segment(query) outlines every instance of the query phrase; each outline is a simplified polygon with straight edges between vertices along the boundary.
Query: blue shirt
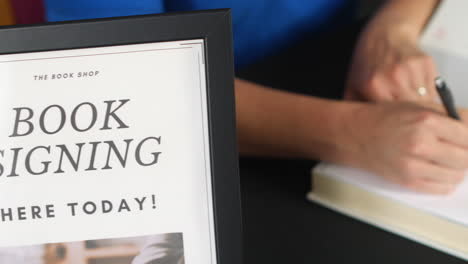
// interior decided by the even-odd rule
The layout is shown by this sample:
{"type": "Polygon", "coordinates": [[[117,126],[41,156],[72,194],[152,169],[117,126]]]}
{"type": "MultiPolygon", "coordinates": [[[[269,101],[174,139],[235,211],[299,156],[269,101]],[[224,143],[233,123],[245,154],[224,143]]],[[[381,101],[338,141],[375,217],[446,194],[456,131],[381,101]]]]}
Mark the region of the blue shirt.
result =
{"type": "MultiPolygon", "coordinates": [[[[174,11],[221,8],[232,8],[234,43],[234,48],[236,67],[247,65],[297,40],[305,33],[312,33],[322,30],[336,19],[336,15],[352,5],[351,0],[45,0],[47,21],[60,21],[133,15],[150,14],[174,11]]],[[[348,14],[353,13],[350,9],[348,14]]]]}

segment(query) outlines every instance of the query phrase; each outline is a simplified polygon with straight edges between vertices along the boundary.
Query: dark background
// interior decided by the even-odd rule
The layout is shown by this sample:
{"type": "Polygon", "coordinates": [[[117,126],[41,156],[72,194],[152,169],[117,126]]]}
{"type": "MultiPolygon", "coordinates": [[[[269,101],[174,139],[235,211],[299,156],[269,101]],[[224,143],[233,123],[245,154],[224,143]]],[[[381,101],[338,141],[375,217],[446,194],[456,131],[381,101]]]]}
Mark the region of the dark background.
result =
{"type": "Polygon", "coordinates": [[[381,230],[307,201],[305,196],[310,187],[310,169],[313,163],[309,161],[241,159],[240,164],[243,203],[244,235],[244,264],[290,264],[334,263],[411,264],[419,263],[424,264],[461,264],[466,262],[425,246],[381,230]]]}

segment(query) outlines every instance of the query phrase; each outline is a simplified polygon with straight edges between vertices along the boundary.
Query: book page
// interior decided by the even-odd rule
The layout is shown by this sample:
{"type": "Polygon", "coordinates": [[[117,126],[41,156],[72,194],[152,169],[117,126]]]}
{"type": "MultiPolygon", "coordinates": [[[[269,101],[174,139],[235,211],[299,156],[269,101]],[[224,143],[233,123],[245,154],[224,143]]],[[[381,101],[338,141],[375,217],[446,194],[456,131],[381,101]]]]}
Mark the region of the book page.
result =
{"type": "Polygon", "coordinates": [[[203,48],[204,40],[192,40],[32,53],[0,55],[0,263],[55,264],[122,263],[144,264],[161,259],[172,259],[162,263],[190,263],[199,264],[216,263],[213,216],[206,86],[203,48]],[[123,258],[120,263],[114,258],[123,258]]]}
{"type": "Polygon", "coordinates": [[[363,189],[383,196],[406,205],[463,225],[468,226],[468,180],[464,181],[455,192],[446,196],[436,195],[432,195],[414,192],[394,183],[390,182],[383,178],[371,173],[357,169],[333,164],[323,163],[317,166],[313,171],[324,175],[363,188],[363,189]]]}
{"type": "Polygon", "coordinates": [[[455,99],[456,105],[464,107],[468,107],[468,91],[467,87],[468,79],[468,31],[465,29],[468,22],[468,16],[466,16],[466,10],[468,10],[468,1],[464,0],[447,0],[442,2],[431,19],[423,33],[420,40],[421,48],[434,59],[437,67],[438,73],[446,79],[455,99]]]}
{"type": "Polygon", "coordinates": [[[453,53],[460,56],[468,56],[468,33],[466,30],[466,25],[468,21],[468,17],[466,15],[466,10],[468,10],[468,1],[464,0],[449,0],[445,1],[441,1],[441,4],[431,18],[421,37],[421,45],[453,53]]]}

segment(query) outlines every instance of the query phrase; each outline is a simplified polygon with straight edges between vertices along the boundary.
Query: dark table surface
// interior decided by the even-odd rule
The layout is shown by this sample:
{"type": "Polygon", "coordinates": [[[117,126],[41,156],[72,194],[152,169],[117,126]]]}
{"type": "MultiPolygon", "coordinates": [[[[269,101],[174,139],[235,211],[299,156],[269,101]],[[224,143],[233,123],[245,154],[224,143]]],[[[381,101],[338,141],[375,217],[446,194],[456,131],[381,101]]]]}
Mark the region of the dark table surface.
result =
{"type": "Polygon", "coordinates": [[[243,202],[244,256],[244,264],[335,263],[399,263],[450,264],[467,263],[462,260],[363,223],[307,201],[305,195],[310,185],[310,168],[315,164],[309,161],[241,159],[240,170],[243,202]]]}

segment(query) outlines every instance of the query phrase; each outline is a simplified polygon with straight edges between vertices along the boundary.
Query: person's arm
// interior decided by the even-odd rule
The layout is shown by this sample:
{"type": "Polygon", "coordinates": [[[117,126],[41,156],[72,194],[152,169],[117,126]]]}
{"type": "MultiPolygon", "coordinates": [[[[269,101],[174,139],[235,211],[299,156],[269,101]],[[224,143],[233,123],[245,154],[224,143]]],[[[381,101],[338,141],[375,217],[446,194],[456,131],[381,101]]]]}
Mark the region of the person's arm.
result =
{"type": "Polygon", "coordinates": [[[242,155],[295,157],[320,160],[338,163],[368,170],[415,190],[437,193],[448,193],[464,178],[464,171],[468,166],[468,127],[461,122],[452,120],[445,116],[428,109],[410,103],[384,103],[378,104],[327,100],[280,91],[242,80],[236,80],[236,103],[239,147],[242,155]]]}
{"type": "Polygon", "coordinates": [[[357,44],[348,80],[346,95],[347,99],[355,99],[377,101],[400,100],[422,102],[431,102],[437,96],[434,85],[434,80],[437,75],[436,66],[432,59],[419,48],[418,42],[420,35],[440,0],[388,0],[370,21],[364,30],[357,44]],[[419,93],[421,87],[426,88],[427,94],[423,95],[419,93]]]}
{"type": "Polygon", "coordinates": [[[238,79],[236,79],[236,94],[238,137],[240,152],[245,155],[279,157],[306,158],[330,160],[342,142],[340,138],[345,112],[357,107],[355,103],[341,103],[337,101],[325,100],[277,90],[264,87],[254,83],[238,79]]]}
{"type": "Polygon", "coordinates": [[[416,38],[419,36],[429,19],[437,5],[439,4],[440,0],[387,0],[386,2],[375,17],[373,23],[379,24],[381,23],[393,25],[398,30],[405,30],[407,35],[416,38]]]}

